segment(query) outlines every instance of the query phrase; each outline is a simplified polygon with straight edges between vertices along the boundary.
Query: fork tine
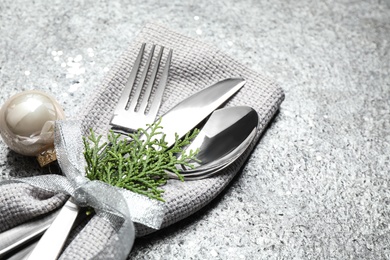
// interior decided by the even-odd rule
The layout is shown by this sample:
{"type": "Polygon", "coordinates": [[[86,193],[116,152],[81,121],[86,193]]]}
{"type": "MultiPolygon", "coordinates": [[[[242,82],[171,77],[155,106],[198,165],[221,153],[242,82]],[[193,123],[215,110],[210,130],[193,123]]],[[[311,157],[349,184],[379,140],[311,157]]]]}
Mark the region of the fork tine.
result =
{"type": "Polygon", "coordinates": [[[128,109],[131,111],[135,111],[136,105],[138,104],[138,100],[140,97],[141,91],[143,88],[148,72],[153,56],[155,48],[156,45],[153,45],[151,50],[144,70],[143,70],[141,78],[134,94],[133,98],[130,103],[128,109]]]}
{"type": "Polygon", "coordinates": [[[143,99],[139,109],[139,112],[145,113],[146,108],[149,100],[152,88],[154,84],[159,67],[161,60],[164,48],[165,47],[161,47],[159,53],[154,67],[149,81],[144,93],[143,99]]]}
{"type": "Polygon", "coordinates": [[[138,55],[129,76],[128,80],[122,93],[116,108],[114,114],[118,114],[118,111],[124,110],[126,107],[130,97],[131,91],[135,81],[138,70],[139,70],[142,58],[145,48],[146,44],[144,42],[141,47],[138,55]]]}
{"type": "Polygon", "coordinates": [[[151,61],[154,58],[155,44],[151,49],[145,65],[141,72],[141,63],[146,44],[142,44],[141,49],[134,64],[128,81],[112,116],[109,124],[114,132],[125,134],[137,131],[138,129],[146,126],[154,121],[162,101],[163,94],[167,80],[172,57],[172,50],[170,50],[166,61],[165,66],[162,70],[160,81],[155,91],[153,99],[149,102],[147,101],[151,96],[152,88],[156,85],[157,75],[161,70],[159,67],[163,56],[164,48],[161,47],[156,61],[152,67],[151,61]],[[134,84],[139,73],[141,74],[138,84],[134,84]],[[149,111],[146,115],[145,113],[148,103],[151,105],[149,111]],[[147,87],[145,83],[146,79],[150,74],[147,87]],[[132,90],[134,94],[131,100],[129,101],[132,90]],[[138,103],[140,108],[136,110],[138,103]],[[143,91],[143,97],[141,97],[141,92],[143,91]],[[146,90],[142,91],[145,86],[146,90]],[[148,72],[150,70],[153,72],[148,72]]]}
{"type": "Polygon", "coordinates": [[[166,86],[171,62],[173,53],[172,49],[170,49],[167,59],[161,78],[158,86],[155,93],[154,99],[150,107],[148,116],[152,116],[154,117],[158,114],[157,113],[162,101],[162,97],[166,86]]]}

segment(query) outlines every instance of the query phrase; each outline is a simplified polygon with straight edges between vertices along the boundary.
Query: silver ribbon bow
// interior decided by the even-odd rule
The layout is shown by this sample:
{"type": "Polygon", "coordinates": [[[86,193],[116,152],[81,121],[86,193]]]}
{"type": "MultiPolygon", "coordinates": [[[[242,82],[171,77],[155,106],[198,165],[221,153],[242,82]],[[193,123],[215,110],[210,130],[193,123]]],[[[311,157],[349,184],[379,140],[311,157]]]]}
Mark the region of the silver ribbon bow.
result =
{"type": "Polygon", "coordinates": [[[133,245],[136,234],[133,221],[155,229],[159,229],[161,225],[165,212],[163,203],[132,192],[114,187],[100,181],[91,181],[84,176],[85,166],[85,161],[83,155],[83,148],[81,126],[80,122],[76,121],[57,121],[55,133],[55,147],[59,164],[65,176],[55,175],[45,175],[12,180],[11,182],[20,181],[49,191],[66,193],[73,197],[75,201],[78,205],[83,207],[88,206],[93,207],[97,214],[110,222],[116,231],[116,237],[110,240],[110,244],[105,246],[103,250],[96,255],[94,259],[126,259],[133,245]]]}

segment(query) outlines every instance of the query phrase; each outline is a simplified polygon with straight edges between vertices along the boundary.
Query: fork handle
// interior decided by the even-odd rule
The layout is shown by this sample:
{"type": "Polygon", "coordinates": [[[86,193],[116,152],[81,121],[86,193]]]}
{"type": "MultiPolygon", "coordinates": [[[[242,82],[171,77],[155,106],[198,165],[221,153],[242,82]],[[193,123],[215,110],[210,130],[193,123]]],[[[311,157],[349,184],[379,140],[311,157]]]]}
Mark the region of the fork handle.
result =
{"type": "Polygon", "coordinates": [[[28,260],[52,260],[57,259],[62,250],[64,244],[68,236],[80,209],[79,206],[74,203],[71,197],[65,204],[56,218],[48,230],[47,230],[39,241],[37,245],[28,257],[28,260]]]}

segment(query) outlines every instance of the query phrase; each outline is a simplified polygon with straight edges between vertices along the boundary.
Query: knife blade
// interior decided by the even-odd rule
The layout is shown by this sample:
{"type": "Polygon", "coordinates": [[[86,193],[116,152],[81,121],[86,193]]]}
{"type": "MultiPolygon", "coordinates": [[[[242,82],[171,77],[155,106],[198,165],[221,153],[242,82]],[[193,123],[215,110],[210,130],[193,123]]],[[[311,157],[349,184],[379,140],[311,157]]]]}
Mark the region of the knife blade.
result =
{"type": "Polygon", "coordinates": [[[223,104],[239,90],[245,85],[246,81],[241,78],[229,78],[218,82],[213,85],[202,90],[185,99],[179,103],[161,117],[161,126],[163,127],[162,132],[166,135],[165,140],[168,144],[168,147],[174,144],[176,133],[180,139],[181,138],[194,128],[206,118],[215,110],[223,104]]]}
{"type": "MultiPolygon", "coordinates": [[[[218,82],[190,96],[179,103],[162,116],[160,126],[163,127],[162,131],[169,146],[173,145],[176,139],[176,134],[180,139],[205,119],[214,111],[221,106],[244,86],[246,82],[243,78],[229,78],[218,82]]],[[[66,207],[61,210],[67,210],[66,207]]]]}

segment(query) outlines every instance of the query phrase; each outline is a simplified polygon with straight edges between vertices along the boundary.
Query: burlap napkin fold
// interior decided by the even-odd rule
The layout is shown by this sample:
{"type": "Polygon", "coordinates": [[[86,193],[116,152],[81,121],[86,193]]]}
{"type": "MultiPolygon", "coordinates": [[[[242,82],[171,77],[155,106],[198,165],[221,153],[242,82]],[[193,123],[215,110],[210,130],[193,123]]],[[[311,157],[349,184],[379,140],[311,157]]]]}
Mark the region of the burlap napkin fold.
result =
{"type": "MultiPolygon", "coordinates": [[[[223,79],[231,77],[242,77],[248,82],[225,106],[251,106],[258,112],[259,120],[258,132],[254,141],[245,154],[232,165],[219,174],[211,178],[190,182],[170,181],[164,187],[165,215],[161,229],[189,216],[207,204],[223,190],[238,172],[256,144],[261,134],[278,109],[284,97],[283,91],[271,80],[251,70],[223,53],[214,47],[187,37],[156,24],[149,24],[144,28],[121,56],[112,68],[85,109],[82,117],[83,127],[86,132],[90,128],[103,135],[108,129],[108,124],[137,54],[142,43],[153,44],[173,49],[173,58],[168,82],[159,114],[165,113],[177,103],[190,95],[223,79]]],[[[6,230],[23,222],[56,209],[66,200],[66,196],[59,194],[52,194],[38,190],[25,184],[0,185],[0,200],[3,204],[0,210],[0,231],[6,230]]],[[[104,247],[107,242],[113,238],[114,230],[107,222],[94,216],[85,226],[80,226],[72,235],[65,250],[62,255],[61,259],[75,259],[81,256],[85,259],[91,258],[104,247]]],[[[136,223],[137,236],[143,236],[151,233],[155,230],[136,223]]]]}

